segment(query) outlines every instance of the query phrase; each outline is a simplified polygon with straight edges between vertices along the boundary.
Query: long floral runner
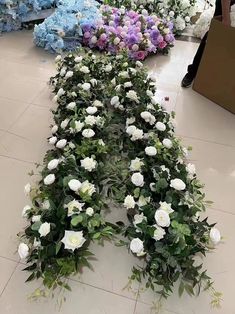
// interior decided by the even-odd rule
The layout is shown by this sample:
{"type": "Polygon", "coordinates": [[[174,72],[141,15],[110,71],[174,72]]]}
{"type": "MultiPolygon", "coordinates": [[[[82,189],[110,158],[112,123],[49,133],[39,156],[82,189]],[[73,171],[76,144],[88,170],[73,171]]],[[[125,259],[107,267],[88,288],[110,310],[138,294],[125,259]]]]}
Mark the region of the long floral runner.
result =
{"type": "Polygon", "coordinates": [[[174,132],[174,113],[170,114],[153,98],[156,92],[155,79],[149,76],[146,69],[141,62],[130,60],[127,53],[115,56],[107,54],[96,56],[90,51],[84,51],[56,58],[58,73],[50,80],[55,95],[54,100],[58,105],[54,112],[54,124],[51,129],[52,135],[49,139],[52,148],[46,154],[41,171],[41,180],[34,187],[27,183],[25,190],[31,200],[31,204],[25,207],[22,214],[27,221],[27,226],[21,236],[21,242],[18,249],[21,258],[26,258],[30,275],[27,280],[42,279],[45,289],[40,289],[35,292],[36,296],[45,295],[59,286],[69,290],[68,277],[81,271],[85,266],[91,267],[93,253],[88,249],[91,242],[101,243],[105,238],[115,242],[120,235],[124,237],[117,244],[126,246],[136,257],[145,261],[143,268],[134,268],[129,279],[146,282],[146,286],[165,298],[170,294],[175,283],[180,280],[179,293],[187,292],[192,295],[200,292],[202,288],[211,290],[214,296],[213,304],[218,304],[221,295],[213,290],[212,283],[206,272],[195,260],[198,254],[205,255],[220,241],[220,232],[212,225],[208,224],[207,219],[200,219],[200,213],[204,211],[207,205],[201,184],[197,178],[194,165],[187,162],[187,149],[183,147],[174,132]],[[129,219],[128,225],[120,221],[115,224],[108,222],[104,217],[104,209],[108,206],[110,198],[125,209],[129,219]]]}

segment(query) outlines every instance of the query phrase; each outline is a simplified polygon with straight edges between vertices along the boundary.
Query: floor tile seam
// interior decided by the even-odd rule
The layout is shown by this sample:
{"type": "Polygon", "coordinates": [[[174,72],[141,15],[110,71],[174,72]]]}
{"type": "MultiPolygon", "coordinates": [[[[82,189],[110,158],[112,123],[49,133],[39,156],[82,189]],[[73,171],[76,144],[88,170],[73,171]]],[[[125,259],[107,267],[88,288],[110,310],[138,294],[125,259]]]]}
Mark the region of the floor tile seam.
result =
{"type": "Polygon", "coordinates": [[[12,258],[7,257],[2,255],[0,255],[0,258],[2,258],[8,261],[10,261],[18,264],[19,262],[19,260],[17,260],[19,259],[15,260],[12,258]]]}
{"type": "Polygon", "coordinates": [[[136,300],[136,298],[134,297],[132,298],[116,292],[97,286],[87,283],[84,281],[77,280],[72,278],[69,278],[69,280],[74,282],[78,283],[94,288],[102,291],[108,293],[121,297],[122,297],[131,301],[135,302],[136,300]]]}
{"type": "Polygon", "coordinates": [[[232,212],[217,208],[218,207],[211,206],[206,209],[211,209],[215,211],[221,212],[226,214],[233,215],[234,217],[235,213],[232,213],[232,212]]]}
{"type": "Polygon", "coordinates": [[[12,271],[10,276],[8,280],[4,286],[4,287],[1,293],[0,294],[0,298],[1,298],[5,291],[7,287],[15,272],[17,268],[19,263],[16,263],[16,265],[14,267],[13,271],[12,271]]]}
{"type": "Polygon", "coordinates": [[[38,162],[36,161],[34,161],[26,160],[14,157],[6,155],[0,153],[0,157],[3,157],[4,158],[13,160],[18,161],[24,163],[30,164],[32,165],[36,165],[34,164],[38,162]]]}

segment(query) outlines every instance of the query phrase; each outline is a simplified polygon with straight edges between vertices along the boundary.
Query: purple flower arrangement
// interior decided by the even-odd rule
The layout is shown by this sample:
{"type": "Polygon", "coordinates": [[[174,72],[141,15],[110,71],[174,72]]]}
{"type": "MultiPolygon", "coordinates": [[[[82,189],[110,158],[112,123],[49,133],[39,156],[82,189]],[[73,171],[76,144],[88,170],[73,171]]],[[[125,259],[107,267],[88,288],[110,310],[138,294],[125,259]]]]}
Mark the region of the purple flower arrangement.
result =
{"type": "Polygon", "coordinates": [[[100,9],[101,10],[102,18],[97,22],[95,27],[88,24],[82,25],[83,33],[83,44],[92,48],[108,51],[115,54],[123,50],[128,50],[129,56],[136,60],[144,60],[149,54],[158,52],[165,53],[172,47],[174,42],[173,27],[172,23],[159,18],[155,15],[141,14],[131,10],[127,10],[123,8],[118,9],[104,4],[100,9]]]}

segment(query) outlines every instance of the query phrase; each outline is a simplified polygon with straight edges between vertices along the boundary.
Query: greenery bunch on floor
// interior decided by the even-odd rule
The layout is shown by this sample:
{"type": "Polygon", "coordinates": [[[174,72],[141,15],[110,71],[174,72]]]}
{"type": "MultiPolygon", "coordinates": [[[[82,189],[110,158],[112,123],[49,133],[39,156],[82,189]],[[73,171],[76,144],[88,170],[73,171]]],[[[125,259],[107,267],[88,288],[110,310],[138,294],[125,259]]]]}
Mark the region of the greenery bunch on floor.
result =
{"type": "Polygon", "coordinates": [[[26,186],[24,191],[31,196],[32,204],[24,207],[23,216],[28,220],[28,225],[25,229],[19,249],[20,256],[27,259],[29,266],[25,269],[32,272],[28,280],[42,278],[45,287],[51,289],[60,286],[69,289],[67,278],[73,274],[80,272],[84,266],[92,267],[90,262],[93,257],[89,249],[90,242],[114,238],[119,232],[125,237],[125,241],[121,240],[118,244],[127,246],[134,255],[144,260],[144,268],[134,268],[130,279],[145,283],[147,287],[166,297],[170,294],[175,283],[180,280],[180,295],[185,290],[191,295],[201,291],[202,287],[211,287],[211,280],[196,262],[196,257],[207,253],[220,239],[220,231],[199,216],[207,204],[202,190],[202,185],[197,178],[194,165],[186,162],[187,151],[176,137],[174,131],[174,113],[170,114],[153,98],[156,91],[155,79],[149,76],[146,69],[141,62],[129,60],[127,55],[112,56],[107,54],[96,56],[90,51],[83,51],[56,58],[58,74],[50,80],[55,94],[54,100],[58,105],[54,113],[55,123],[52,128],[53,134],[49,141],[53,148],[46,154],[41,174],[42,178],[36,187],[26,186]],[[126,209],[129,220],[128,226],[120,221],[115,225],[104,220],[104,212],[110,198],[126,209]]]}

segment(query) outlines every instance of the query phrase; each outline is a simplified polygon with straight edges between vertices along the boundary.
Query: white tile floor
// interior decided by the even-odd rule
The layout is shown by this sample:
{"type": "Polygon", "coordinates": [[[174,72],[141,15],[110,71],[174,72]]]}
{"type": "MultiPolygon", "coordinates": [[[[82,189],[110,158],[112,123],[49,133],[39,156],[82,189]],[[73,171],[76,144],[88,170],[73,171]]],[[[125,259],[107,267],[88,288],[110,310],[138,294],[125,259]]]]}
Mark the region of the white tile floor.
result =
{"type": "MultiPolygon", "coordinates": [[[[0,314],[50,314],[58,312],[54,301],[49,300],[39,303],[30,302],[26,297],[37,286],[35,283],[25,284],[26,274],[20,271],[23,267],[15,253],[17,244],[16,234],[25,224],[21,219],[21,210],[27,201],[22,192],[24,184],[29,180],[27,174],[34,166],[33,162],[41,162],[47,147],[46,138],[49,134],[49,127],[51,119],[50,109],[53,105],[51,101],[47,81],[54,72],[53,56],[33,46],[31,32],[25,31],[16,33],[4,34],[0,39],[0,185],[1,189],[0,196],[0,314]]],[[[234,289],[235,273],[234,269],[235,261],[234,245],[235,233],[235,209],[233,198],[235,187],[235,116],[197,94],[190,89],[184,91],[180,86],[180,81],[197,47],[197,44],[178,41],[169,56],[153,56],[145,62],[157,77],[159,90],[158,96],[170,110],[175,110],[177,115],[177,132],[186,144],[191,144],[194,148],[190,158],[195,161],[200,178],[205,182],[207,195],[214,203],[207,213],[212,221],[217,221],[225,239],[225,243],[220,245],[215,253],[209,255],[204,261],[205,267],[214,278],[216,288],[224,293],[222,308],[218,313],[225,314],[235,314],[234,289]],[[169,101],[164,99],[169,96],[169,101]]],[[[158,299],[150,291],[138,295],[122,289],[126,284],[132,265],[139,262],[124,249],[116,248],[107,243],[104,247],[93,247],[98,259],[94,262],[95,274],[88,270],[80,277],[71,280],[72,292],[67,294],[67,301],[63,306],[60,313],[73,314],[150,314],[153,301],[158,299]]],[[[195,314],[210,314],[218,312],[210,308],[208,294],[203,294],[198,299],[185,296],[179,299],[175,293],[165,304],[162,313],[195,314]]],[[[120,215],[126,214],[119,210],[120,215]]]]}

